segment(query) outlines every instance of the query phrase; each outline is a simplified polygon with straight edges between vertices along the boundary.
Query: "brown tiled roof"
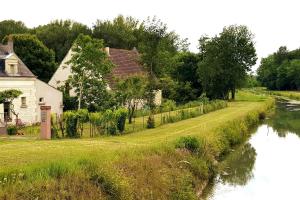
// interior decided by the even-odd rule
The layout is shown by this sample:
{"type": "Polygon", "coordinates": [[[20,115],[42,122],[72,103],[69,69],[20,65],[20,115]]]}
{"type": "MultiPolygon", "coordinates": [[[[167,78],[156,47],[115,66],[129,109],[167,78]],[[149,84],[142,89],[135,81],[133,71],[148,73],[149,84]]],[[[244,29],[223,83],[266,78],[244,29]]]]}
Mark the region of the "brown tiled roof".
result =
{"type": "Polygon", "coordinates": [[[0,62],[0,77],[35,77],[35,76],[27,67],[19,58],[18,60],[18,74],[12,75],[8,75],[5,71],[4,61],[8,55],[12,53],[8,45],[6,45],[0,44],[0,60],[1,58],[2,62],[0,62]]]}
{"type": "Polygon", "coordinates": [[[113,70],[113,75],[117,77],[121,77],[135,74],[144,73],[143,67],[138,63],[139,56],[138,52],[135,50],[130,50],[120,49],[110,48],[109,53],[109,57],[112,62],[115,66],[113,70]]]}
{"type": "Polygon", "coordinates": [[[145,74],[145,70],[144,70],[142,65],[140,64],[139,63],[138,58],[139,60],[139,55],[137,51],[135,50],[130,50],[120,49],[110,48],[109,51],[109,58],[111,61],[115,66],[115,67],[112,72],[113,77],[108,77],[109,83],[111,87],[114,87],[115,79],[122,78],[124,78],[131,75],[140,74],[145,74]]]}

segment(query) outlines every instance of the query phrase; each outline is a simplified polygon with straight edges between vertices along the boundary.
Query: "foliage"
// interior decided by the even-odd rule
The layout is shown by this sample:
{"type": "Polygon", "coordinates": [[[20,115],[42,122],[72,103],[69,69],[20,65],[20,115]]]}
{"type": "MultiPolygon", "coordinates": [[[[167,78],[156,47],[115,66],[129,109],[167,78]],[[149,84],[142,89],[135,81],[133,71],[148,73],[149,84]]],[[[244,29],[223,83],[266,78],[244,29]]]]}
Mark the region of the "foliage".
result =
{"type": "Polygon", "coordinates": [[[177,84],[177,86],[175,94],[177,95],[174,100],[177,102],[181,103],[195,100],[201,95],[202,91],[202,85],[197,74],[198,64],[200,61],[200,56],[197,54],[189,52],[180,52],[176,57],[176,61],[177,65],[175,65],[171,68],[169,73],[172,78],[177,84]]]}
{"type": "Polygon", "coordinates": [[[96,106],[107,105],[107,102],[109,102],[110,98],[109,92],[107,90],[107,85],[105,77],[111,72],[113,65],[108,58],[106,53],[103,49],[103,40],[92,39],[91,37],[83,35],[79,35],[74,44],[72,50],[74,53],[68,64],[71,64],[71,68],[72,74],[69,78],[70,83],[73,89],[74,88],[77,95],[78,101],[78,109],[81,109],[82,105],[86,107],[90,106],[91,104],[95,104],[96,106]]]}
{"type": "Polygon", "coordinates": [[[243,85],[244,88],[250,88],[259,87],[260,85],[260,84],[257,79],[257,76],[251,73],[252,74],[248,74],[246,77],[246,79],[243,85]]]}
{"type": "Polygon", "coordinates": [[[78,122],[77,126],[78,126],[77,128],[79,132],[80,136],[82,136],[84,127],[84,123],[88,122],[89,118],[89,117],[88,113],[89,114],[87,109],[79,109],[79,111],[78,109],[76,113],[77,115],[78,120],[77,124],[78,122]]]}
{"type": "MultiPolygon", "coordinates": [[[[53,51],[48,49],[35,35],[25,34],[12,34],[11,36],[14,42],[14,50],[15,52],[31,71],[34,75],[36,75],[39,79],[43,81],[48,82],[55,70],[55,55],[53,51]]],[[[3,40],[4,43],[8,40],[8,36],[7,35],[3,40]]]]}
{"type": "Polygon", "coordinates": [[[190,136],[187,136],[183,137],[179,138],[179,139],[176,144],[175,143],[176,148],[184,148],[194,153],[199,152],[200,148],[201,148],[200,143],[197,138],[190,136]]]}
{"type": "Polygon", "coordinates": [[[115,111],[115,112],[117,124],[117,128],[120,133],[123,133],[125,129],[125,126],[127,114],[128,113],[126,109],[121,108],[115,111]]]}
{"type": "Polygon", "coordinates": [[[70,138],[76,138],[80,136],[78,130],[77,131],[78,121],[78,116],[76,112],[74,111],[66,111],[68,112],[64,112],[64,119],[66,126],[65,124],[66,130],[66,136],[70,138]]]}
{"type": "Polygon", "coordinates": [[[18,117],[19,113],[17,113],[17,112],[14,108],[13,100],[19,97],[22,93],[20,90],[10,89],[8,90],[0,91],[0,104],[2,104],[6,102],[10,104],[10,106],[9,108],[13,115],[14,114],[16,117],[16,127],[18,124],[18,117]]]}
{"type": "Polygon", "coordinates": [[[0,91],[0,104],[2,104],[6,102],[12,103],[13,100],[21,95],[23,93],[19,90],[11,89],[8,90],[0,91]]]}
{"type": "Polygon", "coordinates": [[[228,99],[230,91],[234,100],[235,96],[236,88],[241,87],[246,77],[247,72],[251,70],[251,66],[254,65],[257,59],[253,40],[253,36],[246,26],[240,26],[232,25],[234,26],[225,27],[219,35],[211,38],[203,37],[199,40],[200,46],[200,55],[202,59],[199,65],[198,73],[203,86],[204,90],[209,98],[217,98],[228,99]]]}
{"type": "Polygon", "coordinates": [[[16,135],[18,131],[17,126],[13,125],[9,125],[7,128],[7,134],[10,135],[16,135]]]}
{"type": "Polygon", "coordinates": [[[300,90],[300,48],[292,51],[288,51],[286,47],[279,47],[278,51],[267,57],[262,59],[261,63],[257,71],[258,79],[261,83],[264,86],[271,90],[300,90]]]}
{"type": "Polygon", "coordinates": [[[143,106],[143,104],[145,100],[145,91],[147,82],[147,78],[143,75],[133,75],[123,79],[119,80],[116,85],[116,89],[115,94],[116,92],[116,98],[117,98],[120,105],[121,106],[126,106],[128,111],[128,116],[129,124],[131,124],[136,110],[137,110],[139,106],[143,106]]]}
{"type": "Polygon", "coordinates": [[[23,22],[19,21],[9,20],[4,20],[0,22],[0,41],[2,41],[4,37],[9,35],[12,34],[22,34],[30,32],[23,22]]]}
{"type": "Polygon", "coordinates": [[[86,25],[76,22],[69,20],[57,20],[53,21],[48,24],[36,27],[31,32],[35,34],[47,47],[55,52],[55,62],[60,63],[63,59],[71,47],[74,41],[75,41],[79,34],[90,35],[92,34],[92,31],[86,25]]]}
{"type": "Polygon", "coordinates": [[[151,114],[150,114],[147,120],[147,127],[148,129],[155,128],[155,119],[153,115],[151,114]]]}
{"type": "Polygon", "coordinates": [[[132,17],[125,17],[121,15],[119,15],[111,21],[107,20],[103,21],[98,19],[96,23],[93,27],[93,37],[104,40],[106,46],[113,48],[130,49],[130,50],[137,46],[138,40],[138,27],[139,21],[135,19],[132,17]]]}

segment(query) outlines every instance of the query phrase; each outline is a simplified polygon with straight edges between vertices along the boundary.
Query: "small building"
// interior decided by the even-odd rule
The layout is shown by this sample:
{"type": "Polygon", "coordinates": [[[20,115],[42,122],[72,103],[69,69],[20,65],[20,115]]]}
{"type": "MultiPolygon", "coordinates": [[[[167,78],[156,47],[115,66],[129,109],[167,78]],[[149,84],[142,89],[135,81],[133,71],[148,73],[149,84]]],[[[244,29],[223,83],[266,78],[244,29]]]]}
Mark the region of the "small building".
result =
{"type": "MultiPolygon", "coordinates": [[[[118,78],[122,78],[130,76],[130,75],[143,74],[145,73],[142,66],[138,63],[139,55],[136,49],[131,50],[119,49],[106,47],[105,50],[108,56],[111,61],[115,66],[112,72],[113,77],[118,78]]],[[[71,48],[52,77],[49,82],[49,85],[54,86],[52,87],[58,88],[65,85],[65,83],[71,75],[71,65],[66,63],[71,60],[72,55],[72,51],[71,48]]],[[[160,106],[162,95],[160,90],[156,92],[155,99],[155,104],[160,106]]],[[[108,77],[109,81],[108,89],[113,89],[114,80],[108,77]]],[[[71,96],[75,96],[74,90],[71,90],[70,93],[71,96]]]]}
{"type": "Polygon", "coordinates": [[[13,47],[13,42],[11,38],[6,45],[0,44],[0,91],[12,89],[20,90],[22,93],[19,97],[13,100],[12,105],[8,103],[0,104],[0,122],[16,123],[16,118],[11,112],[11,106],[14,106],[14,110],[18,113],[18,118],[22,123],[29,124],[40,122],[40,106],[43,105],[51,106],[52,112],[60,115],[63,111],[63,97],[61,92],[53,87],[44,82],[40,80],[35,76],[15,53],[13,47]]]}

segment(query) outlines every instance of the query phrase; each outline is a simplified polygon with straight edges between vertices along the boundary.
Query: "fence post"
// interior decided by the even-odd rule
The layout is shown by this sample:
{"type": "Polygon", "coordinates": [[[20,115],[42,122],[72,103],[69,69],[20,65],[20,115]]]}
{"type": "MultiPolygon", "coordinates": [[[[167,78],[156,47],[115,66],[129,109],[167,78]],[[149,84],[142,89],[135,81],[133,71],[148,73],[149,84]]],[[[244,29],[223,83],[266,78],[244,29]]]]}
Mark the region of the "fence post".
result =
{"type": "Polygon", "coordinates": [[[143,130],[144,128],[144,109],[142,109],[143,122],[143,130]]]}

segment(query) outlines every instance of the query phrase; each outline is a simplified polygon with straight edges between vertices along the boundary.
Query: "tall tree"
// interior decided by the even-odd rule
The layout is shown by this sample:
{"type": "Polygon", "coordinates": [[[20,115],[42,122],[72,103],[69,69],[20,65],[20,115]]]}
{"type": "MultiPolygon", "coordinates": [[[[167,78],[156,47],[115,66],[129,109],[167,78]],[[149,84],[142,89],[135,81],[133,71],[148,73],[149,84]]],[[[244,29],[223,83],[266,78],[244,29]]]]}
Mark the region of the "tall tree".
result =
{"type": "Polygon", "coordinates": [[[230,90],[232,99],[236,98],[235,97],[236,88],[241,87],[245,80],[248,72],[251,71],[251,67],[255,64],[257,59],[253,39],[253,35],[246,26],[242,26],[232,25],[224,28],[222,32],[217,36],[210,38],[205,37],[200,40],[200,48],[203,58],[202,62],[200,65],[200,74],[204,84],[208,88],[214,85],[213,88],[222,93],[217,95],[227,99],[228,93],[230,90]]]}
{"type": "MultiPolygon", "coordinates": [[[[177,51],[182,49],[181,47],[185,46],[186,40],[182,41],[174,32],[168,32],[167,25],[158,20],[154,17],[155,18],[145,20],[139,28],[139,31],[143,34],[140,34],[140,41],[138,47],[138,49],[141,54],[141,62],[144,66],[148,72],[149,76],[149,83],[146,90],[147,99],[147,103],[148,103],[152,112],[155,107],[154,100],[155,91],[160,88],[158,84],[158,79],[164,77],[176,63],[175,54],[176,56],[177,51]]],[[[151,111],[149,117],[147,121],[153,123],[150,127],[154,126],[154,119],[151,111]]]]}
{"type": "Polygon", "coordinates": [[[101,104],[105,104],[109,97],[109,94],[107,90],[107,85],[105,77],[112,71],[113,65],[109,59],[107,53],[103,49],[103,40],[93,39],[89,36],[84,35],[80,34],[76,40],[72,48],[73,53],[74,53],[71,59],[68,63],[71,67],[72,76],[70,76],[69,80],[77,95],[78,99],[78,109],[82,109],[81,108],[83,104],[87,107],[93,104],[100,106],[101,104]]]}
{"type": "Polygon", "coordinates": [[[56,20],[54,21],[53,21],[48,24],[36,27],[32,32],[37,35],[37,36],[48,48],[52,49],[55,53],[55,59],[57,63],[61,62],[71,47],[73,43],[78,36],[80,34],[89,35],[93,34],[90,28],[83,24],[69,20],[56,20]]]}
{"type": "Polygon", "coordinates": [[[105,43],[105,45],[113,48],[132,49],[137,46],[138,42],[138,33],[139,21],[135,19],[132,17],[125,17],[121,15],[120,15],[111,21],[107,20],[97,20],[96,24],[93,27],[93,37],[101,39],[103,39],[105,43]]]}
{"type": "MultiPolygon", "coordinates": [[[[25,34],[11,34],[12,38],[14,42],[14,51],[32,72],[35,75],[41,80],[47,82],[49,81],[55,70],[55,58],[54,53],[53,51],[48,49],[35,35],[25,34]]],[[[3,39],[3,43],[7,42],[8,38],[8,36],[7,36],[3,39]]]]}
{"type": "Polygon", "coordinates": [[[24,23],[20,21],[9,20],[5,20],[0,22],[0,41],[2,41],[5,36],[12,34],[17,34],[28,33],[29,31],[29,30],[25,25],[24,23]]]}
{"type": "Polygon", "coordinates": [[[295,49],[297,50],[290,51],[284,46],[279,48],[276,52],[271,55],[267,57],[262,59],[261,63],[257,71],[258,79],[261,83],[261,84],[269,89],[274,90],[300,90],[300,84],[299,80],[300,70],[300,49],[295,49]]]}

